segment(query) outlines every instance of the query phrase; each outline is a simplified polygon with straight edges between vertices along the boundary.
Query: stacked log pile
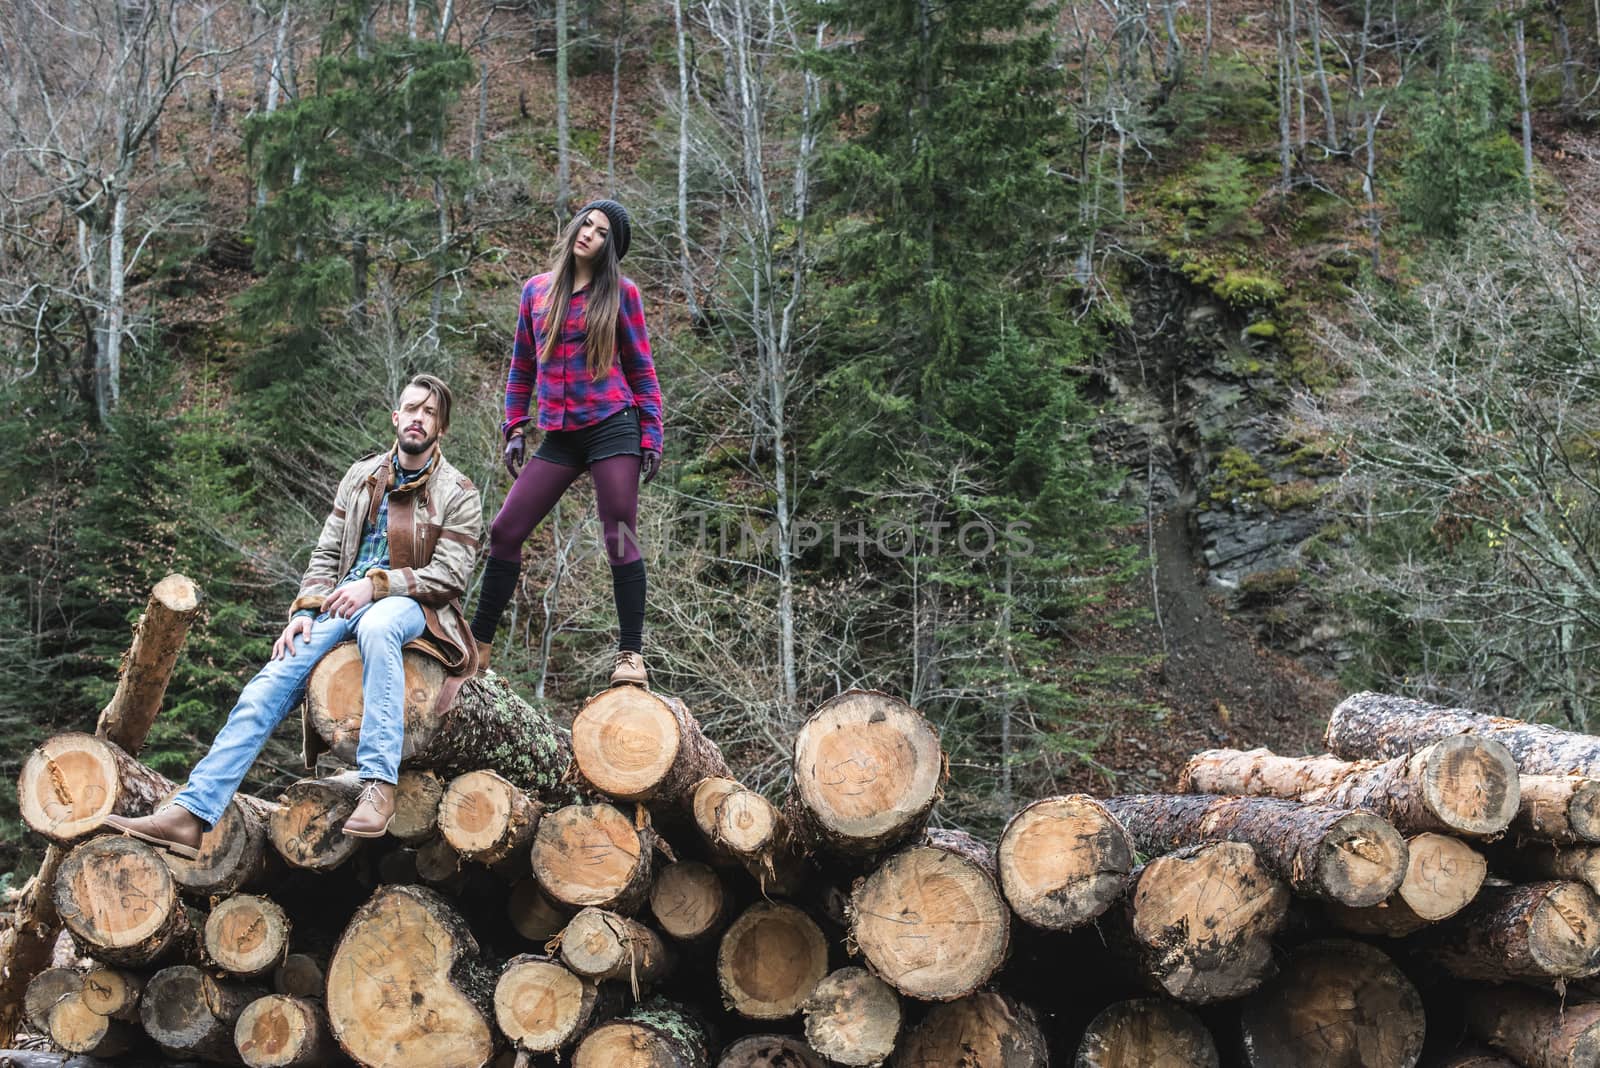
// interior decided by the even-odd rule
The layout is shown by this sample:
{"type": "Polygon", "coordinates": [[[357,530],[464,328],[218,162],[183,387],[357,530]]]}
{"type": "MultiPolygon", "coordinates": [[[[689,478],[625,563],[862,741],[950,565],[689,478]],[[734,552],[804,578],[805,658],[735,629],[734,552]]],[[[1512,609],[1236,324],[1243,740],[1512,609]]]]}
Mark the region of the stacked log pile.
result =
{"type": "MultiPolygon", "coordinates": [[[[593,696],[565,729],[492,674],[469,682],[439,711],[437,674],[418,657],[399,812],[387,838],[361,841],[340,833],[358,787],[350,774],[300,781],[275,799],[239,798],[188,861],[103,830],[105,815],[151,812],[174,788],[106,735],[58,735],[30,755],[18,784],[23,819],[59,852],[43,894],[82,958],[73,967],[29,968],[14,1010],[55,1051],[15,1054],[17,1064],[188,1063],[435,1068],[569,1064],[584,1068],[738,1068],[849,1065],[961,1068],[1251,1066],[1600,1065],[1600,876],[1600,739],[1365,693],[1346,699],[1329,719],[1327,756],[1213,750],[1194,755],[1173,794],[1047,797],[1021,807],[992,842],[933,825],[946,772],[939,734],[913,707],[885,693],[851,689],[817,707],[794,739],[792,784],[779,802],[745,786],[682,701],[630,686],[593,696]]],[[[360,731],[359,675],[342,655],[319,665],[309,718],[333,752],[352,752],[360,731]]]]}

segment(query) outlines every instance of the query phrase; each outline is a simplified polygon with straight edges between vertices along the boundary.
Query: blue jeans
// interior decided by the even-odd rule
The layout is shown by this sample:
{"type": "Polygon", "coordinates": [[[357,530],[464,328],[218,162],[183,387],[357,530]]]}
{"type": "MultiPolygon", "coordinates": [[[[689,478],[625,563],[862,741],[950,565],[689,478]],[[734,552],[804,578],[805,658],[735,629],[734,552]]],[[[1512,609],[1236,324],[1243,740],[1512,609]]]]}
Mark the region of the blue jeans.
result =
{"type": "Polygon", "coordinates": [[[193,767],[188,782],[172,801],[214,827],[276,726],[302,701],[311,670],[332,648],[354,635],[363,661],[363,716],[356,759],[361,778],[396,783],[403,745],[405,684],[401,649],[404,644],[421,636],[427,626],[422,608],[413,599],[397,596],[375,600],[347,619],[318,614],[308,636],[302,636],[293,655],[271,660],[243,689],[236,704],[206,755],[193,767]]]}

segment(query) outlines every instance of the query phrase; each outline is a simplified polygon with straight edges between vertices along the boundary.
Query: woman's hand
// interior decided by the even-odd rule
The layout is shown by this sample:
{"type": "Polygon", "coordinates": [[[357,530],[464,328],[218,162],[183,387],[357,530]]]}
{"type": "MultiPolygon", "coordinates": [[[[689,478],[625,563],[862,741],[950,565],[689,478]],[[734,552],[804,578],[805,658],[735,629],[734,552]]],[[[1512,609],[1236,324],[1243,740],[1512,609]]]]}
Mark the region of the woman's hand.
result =
{"type": "Polygon", "coordinates": [[[661,459],[661,452],[645,448],[642,452],[641,465],[641,474],[644,485],[650,483],[659,471],[661,459]]]}
{"type": "Polygon", "coordinates": [[[503,458],[505,466],[512,479],[516,479],[525,462],[526,443],[525,436],[520,433],[515,433],[508,441],[504,449],[503,458]]]}

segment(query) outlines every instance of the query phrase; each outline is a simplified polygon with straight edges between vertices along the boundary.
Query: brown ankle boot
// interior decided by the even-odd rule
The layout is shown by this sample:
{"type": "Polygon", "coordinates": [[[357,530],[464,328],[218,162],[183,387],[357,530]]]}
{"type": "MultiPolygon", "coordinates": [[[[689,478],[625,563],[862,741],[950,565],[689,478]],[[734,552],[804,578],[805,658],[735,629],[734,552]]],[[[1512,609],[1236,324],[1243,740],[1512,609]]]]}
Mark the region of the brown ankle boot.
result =
{"type": "Polygon", "coordinates": [[[611,685],[628,684],[648,688],[646,666],[641,653],[629,650],[619,650],[615,656],[613,673],[611,677],[611,685]]]}
{"type": "Polygon", "coordinates": [[[342,828],[345,835],[363,838],[378,838],[386,834],[396,810],[395,785],[375,780],[367,780],[364,785],[356,808],[342,828]]]}
{"type": "Polygon", "coordinates": [[[169,805],[150,816],[131,818],[112,814],[105,817],[105,825],[126,835],[138,839],[187,859],[195,859],[198,855],[198,847],[204,832],[204,826],[198,817],[177,805],[169,805]]]}
{"type": "Polygon", "coordinates": [[[482,676],[490,670],[490,665],[493,648],[493,643],[475,639],[477,652],[477,668],[473,677],[482,676]]]}

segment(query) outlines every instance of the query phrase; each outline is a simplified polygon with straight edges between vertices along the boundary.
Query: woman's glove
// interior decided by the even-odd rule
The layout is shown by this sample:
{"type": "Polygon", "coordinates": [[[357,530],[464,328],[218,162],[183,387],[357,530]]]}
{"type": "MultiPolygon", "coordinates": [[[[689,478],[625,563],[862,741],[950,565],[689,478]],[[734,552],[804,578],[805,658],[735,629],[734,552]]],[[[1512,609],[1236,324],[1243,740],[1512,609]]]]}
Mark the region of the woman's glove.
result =
{"type": "Polygon", "coordinates": [[[659,470],[661,459],[661,452],[650,449],[642,450],[641,471],[643,481],[646,485],[653,480],[659,470]]]}
{"type": "Polygon", "coordinates": [[[504,464],[511,477],[515,480],[525,462],[526,441],[523,433],[514,433],[508,440],[503,453],[504,464]]]}

